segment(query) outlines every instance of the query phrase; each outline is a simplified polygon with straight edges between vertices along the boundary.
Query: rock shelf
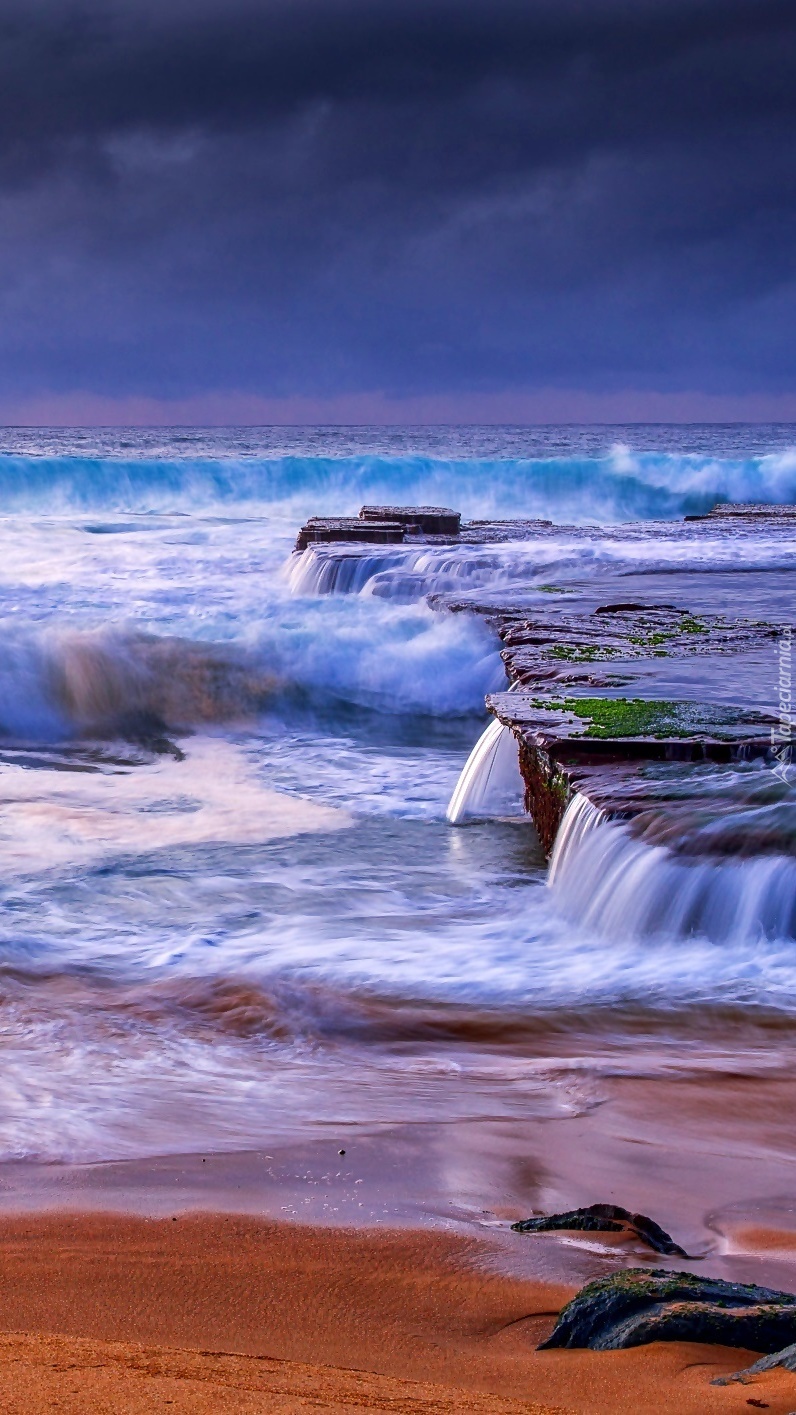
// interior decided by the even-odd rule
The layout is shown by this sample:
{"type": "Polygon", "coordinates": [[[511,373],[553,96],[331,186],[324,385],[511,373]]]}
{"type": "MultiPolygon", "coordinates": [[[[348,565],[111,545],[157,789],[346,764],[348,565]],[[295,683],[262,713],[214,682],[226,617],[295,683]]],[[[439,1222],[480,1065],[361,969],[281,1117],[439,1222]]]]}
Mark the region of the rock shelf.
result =
{"type": "MultiPolygon", "coordinates": [[[[716,666],[729,660],[753,673],[756,654],[772,655],[783,625],[726,613],[694,612],[673,593],[652,600],[608,594],[599,601],[600,570],[587,594],[557,585],[489,583],[489,561],[486,557],[487,587],[462,594],[427,593],[428,602],[441,612],[467,612],[488,620],[498,634],[510,690],[488,696],[487,709],[516,736],[526,804],[546,853],[550,853],[567,806],[575,792],[585,793],[603,813],[658,841],[699,852],[734,853],[740,846],[730,830],[722,835],[721,820],[727,804],[711,797],[699,764],[731,768],[753,760],[773,759],[774,742],[782,759],[781,725],[773,715],[722,701],[716,666]],[[665,670],[674,667],[678,693],[664,696],[665,670]],[[708,815],[715,826],[710,836],[688,824],[708,815]],[[665,772],[679,763],[675,785],[665,772]]],[[[351,570],[373,544],[490,547],[517,541],[545,543],[550,537],[595,538],[595,528],[560,527],[538,520],[462,522],[459,513],[443,507],[364,506],[357,518],[313,518],[301,529],[296,549],[318,544],[335,562],[324,580],[335,592],[357,582],[351,570]]],[[[678,524],[645,523],[609,529],[604,535],[642,541],[708,534],[718,524],[731,537],[796,529],[796,506],[724,505],[678,524]]],[[[796,842],[788,823],[746,833],[755,848],[792,853],[796,842]]],[[[424,580],[408,566],[392,566],[393,587],[422,595],[424,580]]]]}
{"type": "Polygon", "coordinates": [[[448,508],[426,506],[412,507],[378,506],[366,505],[360,509],[359,518],[369,523],[397,522],[403,525],[407,532],[417,535],[458,536],[461,528],[461,514],[448,508]]]}
{"type": "Polygon", "coordinates": [[[406,507],[363,505],[357,517],[312,517],[300,528],[295,547],[300,553],[310,545],[320,544],[346,546],[356,543],[367,545],[413,543],[483,545],[523,539],[530,535],[553,529],[553,522],[541,520],[482,520],[462,523],[461,514],[449,508],[428,506],[406,507]]]}
{"type": "MultiPolygon", "coordinates": [[[[645,699],[571,697],[559,699],[518,692],[490,695],[486,706],[514,733],[519,745],[519,762],[525,786],[525,803],[546,854],[551,853],[564,813],[575,792],[580,792],[614,820],[632,820],[654,810],[669,809],[666,792],[639,772],[644,763],[713,763],[725,765],[769,756],[774,719],[766,715],[715,705],[645,699]]],[[[706,798],[704,781],[696,778],[686,800],[691,810],[706,798]]],[[[681,795],[680,814],[686,807],[681,795]]],[[[688,780],[678,773],[680,784],[688,780]]]]}
{"type": "MultiPolygon", "coordinates": [[[[709,678],[718,656],[739,655],[775,638],[779,628],[768,623],[713,615],[697,615],[675,605],[610,602],[578,616],[564,611],[533,619],[512,614],[496,626],[503,644],[502,656],[513,691],[490,695],[486,706],[517,738],[527,806],[546,852],[551,852],[566,806],[578,790],[614,819],[636,819],[662,800],[639,773],[642,763],[713,763],[726,765],[770,756],[776,721],[772,715],[711,701],[709,678]],[[688,659],[694,699],[665,699],[640,695],[636,672],[650,658],[688,659]],[[633,790],[628,790],[628,774],[615,770],[621,763],[634,764],[633,790]]],[[[692,812],[704,796],[704,785],[696,780],[689,797],[692,812]]]]}
{"type": "Polygon", "coordinates": [[[791,525],[796,518],[796,506],[786,505],[731,503],[723,503],[713,507],[710,512],[703,516],[695,515],[685,516],[686,521],[722,520],[730,518],[747,522],[791,525]]]}
{"type": "Polygon", "coordinates": [[[302,551],[312,544],[355,542],[371,544],[399,544],[405,540],[407,532],[405,523],[398,521],[368,521],[354,518],[313,517],[308,520],[299,532],[295,550],[302,551]]]}

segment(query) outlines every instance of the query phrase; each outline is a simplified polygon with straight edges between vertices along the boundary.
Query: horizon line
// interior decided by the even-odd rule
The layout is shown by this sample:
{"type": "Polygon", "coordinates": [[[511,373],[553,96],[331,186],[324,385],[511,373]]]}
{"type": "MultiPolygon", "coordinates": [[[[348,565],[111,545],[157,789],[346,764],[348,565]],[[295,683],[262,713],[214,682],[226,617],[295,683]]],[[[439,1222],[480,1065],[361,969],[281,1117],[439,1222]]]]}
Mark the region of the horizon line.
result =
{"type": "Polygon", "coordinates": [[[35,423],[0,422],[0,431],[16,431],[39,432],[48,430],[71,431],[91,430],[120,431],[151,431],[177,429],[186,431],[246,429],[251,430],[281,428],[293,430],[302,430],[314,428],[355,429],[487,428],[602,427],[796,427],[796,417],[791,419],[744,418],[632,419],[562,419],[496,422],[477,420],[470,421],[386,422],[206,422],[131,423],[121,422],[45,422],[35,423]]]}

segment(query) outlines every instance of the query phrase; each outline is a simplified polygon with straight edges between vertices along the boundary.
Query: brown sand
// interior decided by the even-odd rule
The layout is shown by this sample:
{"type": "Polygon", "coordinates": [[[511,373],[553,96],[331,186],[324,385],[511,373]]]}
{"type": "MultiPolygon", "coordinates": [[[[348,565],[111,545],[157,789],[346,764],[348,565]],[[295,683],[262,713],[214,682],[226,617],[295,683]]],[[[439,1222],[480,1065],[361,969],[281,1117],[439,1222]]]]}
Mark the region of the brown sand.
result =
{"type": "Polygon", "coordinates": [[[696,1415],[767,1408],[779,1415],[796,1409],[796,1375],[774,1371],[748,1385],[711,1386],[711,1377],[748,1365],[753,1355],[697,1345],[663,1344],[617,1353],[535,1351],[571,1288],[500,1273],[486,1241],[437,1232],[320,1229],[231,1216],[196,1215],[170,1219],[50,1213],[0,1221],[0,1274],[2,1278],[0,1412],[79,1411],[257,1411],[346,1410],[504,1412],[659,1412],[696,1415]]]}
{"type": "Polygon", "coordinates": [[[462,1390],[319,1366],[215,1353],[185,1351],[126,1343],[108,1343],[50,1336],[15,1335],[0,1338],[0,1367],[3,1383],[0,1410],[35,1411],[54,1409],[69,1412],[125,1411],[133,1415],[163,1408],[201,1413],[273,1411],[282,1413],[322,1409],[334,1412],[368,1409],[400,1415],[404,1412],[426,1412],[431,1415],[460,1411],[480,1415],[554,1415],[553,1407],[478,1395],[462,1390]]]}

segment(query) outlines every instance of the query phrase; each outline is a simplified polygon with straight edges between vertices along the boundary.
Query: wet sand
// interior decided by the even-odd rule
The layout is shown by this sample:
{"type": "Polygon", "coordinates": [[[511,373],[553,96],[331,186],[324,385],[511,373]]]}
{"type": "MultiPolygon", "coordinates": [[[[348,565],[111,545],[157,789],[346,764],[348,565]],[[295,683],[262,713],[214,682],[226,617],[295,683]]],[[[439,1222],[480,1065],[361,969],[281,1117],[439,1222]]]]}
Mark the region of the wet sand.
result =
{"type": "Polygon", "coordinates": [[[489,1242],[451,1234],[322,1229],[221,1215],[195,1215],[154,1221],[128,1215],[49,1215],[3,1220],[0,1236],[3,1299],[0,1359],[3,1410],[146,1411],[157,1409],[290,1411],[308,1409],[510,1412],[654,1410],[688,1415],[748,1411],[750,1395],[782,1415],[796,1406],[796,1377],[779,1371],[748,1385],[713,1387],[709,1380],[747,1364],[748,1355],[705,1346],[669,1344],[616,1353],[535,1351],[573,1287],[512,1276],[495,1269],[489,1242]]]}
{"type": "Polygon", "coordinates": [[[595,1202],[612,1202],[653,1215],[700,1264],[718,1276],[796,1289],[796,1051],[790,1034],[736,1029],[725,1043],[654,1037],[599,1043],[594,1037],[548,1039],[545,1055],[511,1057],[482,1049],[479,1074],[464,1066],[458,1085],[480,1100],[482,1113],[441,1119],[430,1103],[448,1078],[438,1065],[404,1075],[405,1123],[377,1124],[351,1118],[308,1124],[300,1114],[291,1130],[275,1131],[268,1150],[177,1155],[89,1164],[4,1163],[0,1168],[0,1218],[39,1211],[110,1212],[154,1218],[204,1211],[336,1227],[445,1229],[488,1239],[518,1275],[580,1283],[591,1274],[589,1248],[572,1245],[548,1263],[536,1248],[508,1232],[509,1223],[535,1212],[553,1212],[595,1202]],[[503,1115],[495,1116],[496,1096],[503,1096],[503,1115]]]}

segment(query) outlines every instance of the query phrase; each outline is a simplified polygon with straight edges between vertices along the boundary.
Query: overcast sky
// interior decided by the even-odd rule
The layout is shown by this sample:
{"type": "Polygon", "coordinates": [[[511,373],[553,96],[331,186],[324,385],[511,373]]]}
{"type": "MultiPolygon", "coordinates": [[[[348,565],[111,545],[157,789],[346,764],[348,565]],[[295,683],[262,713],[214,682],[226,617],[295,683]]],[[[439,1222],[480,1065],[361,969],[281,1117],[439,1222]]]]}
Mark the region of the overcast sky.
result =
{"type": "Polygon", "coordinates": [[[178,411],[189,421],[268,420],[268,413],[334,419],[583,416],[796,416],[796,5],[793,0],[80,0],[4,0],[0,17],[0,414],[79,421],[105,411],[145,421],[178,411]]]}

